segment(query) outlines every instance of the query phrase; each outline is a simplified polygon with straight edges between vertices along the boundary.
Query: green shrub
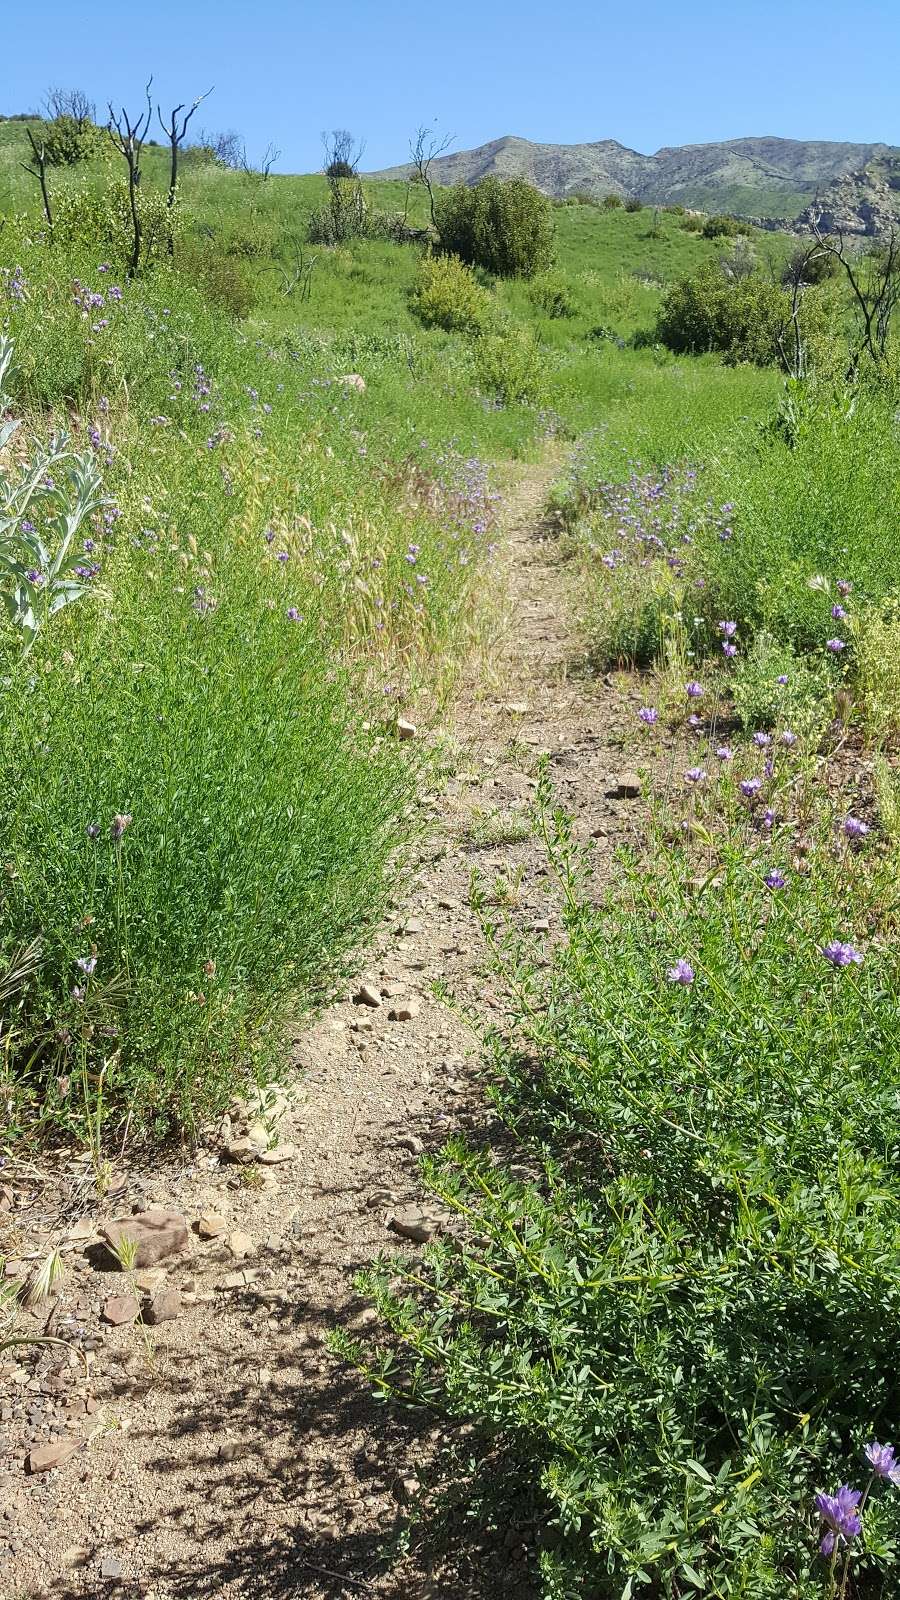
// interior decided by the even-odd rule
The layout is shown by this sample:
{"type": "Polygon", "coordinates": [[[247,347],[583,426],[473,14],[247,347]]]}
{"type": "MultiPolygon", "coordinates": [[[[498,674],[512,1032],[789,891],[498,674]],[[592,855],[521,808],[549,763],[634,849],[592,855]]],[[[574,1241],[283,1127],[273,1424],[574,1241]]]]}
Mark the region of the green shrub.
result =
{"type": "Polygon", "coordinates": [[[688,213],[681,218],[680,227],[685,231],[691,233],[702,233],[704,225],[704,219],[701,215],[694,213],[688,213]]]}
{"type": "Polygon", "coordinates": [[[470,265],[478,266],[501,277],[532,277],[552,264],[554,232],[553,212],[550,200],[521,178],[503,179],[491,176],[470,187],[459,185],[441,190],[436,199],[436,221],[441,248],[470,265]]]}
{"type": "Polygon", "coordinates": [[[450,255],[425,255],[422,260],[411,299],[413,310],[425,326],[436,326],[449,331],[477,333],[485,327],[492,310],[490,295],[478,282],[473,272],[457,257],[450,255]]]}
{"type": "Polygon", "coordinates": [[[546,360],[541,347],[530,330],[519,328],[507,328],[494,332],[485,332],[474,345],[474,372],[480,388],[506,405],[518,402],[533,403],[544,397],[546,389],[546,360]]]}
{"type": "Polygon", "coordinates": [[[809,734],[821,729],[831,712],[836,676],[822,660],[810,660],[797,656],[791,645],[762,628],[756,635],[748,653],[741,651],[735,661],[731,684],[734,709],[745,730],[786,726],[798,733],[809,734]]]}
{"type": "Polygon", "coordinates": [[[640,212],[643,208],[643,203],[636,197],[629,197],[624,204],[624,210],[629,213],[633,213],[640,212]]]}
{"type": "Polygon", "coordinates": [[[811,253],[811,241],[806,244],[798,244],[792,252],[782,271],[781,283],[791,287],[797,283],[809,285],[817,285],[836,278],[842,272],[838,258],[829,251],[821,250],[811,253]]]}
{"type": "Polygon", "coordinates": [[[548,272],[534,278],[529,285],[529,299],[536,308],[552,319],[569,318],[577,314],[577,303],[570,284],[566,278],[558,273],[548,272]]]}
{"type": "Polygon", "coordinates": [[[104,142],[104,132],[91,121],[62,114],[44,123],[35,131],[35,139],[39,146],[43,144],[48,164],[54,167],[71,167],[90,160],[101,152],[104,142]]]}
{"type": "Polygon", "coordinates": [[[716,350],[730,363],[745,361],[765,365],[778,359],[778,336],[786,330],[791,309],[785,291],[760,274],[754,273],[736,278],[727,275],[718,261],[706,262],[696,273],[676,282],[664,297],[656,324],[656,337],[673,351],[699,353],[716,350]]]}
{"type": "Polygon", "coordinates": [[[609,211],[623,207],[623,202],[622,197],[615,193],[609,193],[604,198],[602,202],[603,209],[609,211]]]}
{"type": "MultiPolygon", "coordinates": [[[[875,1484],[862,1450],[870,1440],[896,1440],[899,1424],[892,1313],[900,1303],[895,1096],[900,972],[874,908],[893,902],[893,867],[834,845],[836,820],[825,806],[802,823],[811,844],[806,875],[790,870],[790,835],[753,831],[737,780],[726,767],[709,800],[667,801],[665,818],[638,859],[619,855],[613,890],[581,883],[578,845],[543,784],[538,817],[562,893],[564,934],[549,956],[511,926],[504,929],[476,891],[509,1021],[491,1034],[504,1139],[481,1151],[456,1138],[426,1169],[439,1204],[455,1215],[463,1240],[438,1241],[410,1271],[391,1261],[362,1278],[394,1332],[383,1360],[348,1338],[340,1346],[384,1388],[466,1427],[466,1453],[474,1459],[502,1446],[505,1475],[553,1534],[541,1541],[538,1591],[549,1600],[584,1594],[598,1600],[707,1594],[754,1600],[825,1600],[844,1564],[823,1559],[815,1493],[871,1483],[843,1592],[884,1600],[896,1594],[900,1498],[889,1483],[875,1484]],[[836,939],[858,943],[870,935],[862,966],[834,967],[821,952],[836,939]],[[772,869],[783,870],[784,889],[765,885],[772,869]]],[[[780,814],[805,770],[802,757],[779,746],[770,804],[780,814]]]]}
{"type": "Polygon", "coordinates": [[[701,230],[704,237],[708,239],[714,239],[734,236],[744,231],[746,225],[742,224],[732,217],[724,214],[710,215],[703,221],[701,230]]]}
{"type": "Polygon", "coordinates": [[[195,285],[210,305],[224,310],[237,319],[246,317],[255,305],[257,297],[256,283],[239,256],[236,260],[232,253],[224,253],[214,245],[189,245],[178,250],[177,271],[195,285]]]}
{"type": "Polygon", "coordinates": [[[854,680],[859,699],[861,718],[866,731],[873,740],[895,748],[900,734],[900,594],[888,595],[881,606],[864,612],[854,628],[854,680]]]}

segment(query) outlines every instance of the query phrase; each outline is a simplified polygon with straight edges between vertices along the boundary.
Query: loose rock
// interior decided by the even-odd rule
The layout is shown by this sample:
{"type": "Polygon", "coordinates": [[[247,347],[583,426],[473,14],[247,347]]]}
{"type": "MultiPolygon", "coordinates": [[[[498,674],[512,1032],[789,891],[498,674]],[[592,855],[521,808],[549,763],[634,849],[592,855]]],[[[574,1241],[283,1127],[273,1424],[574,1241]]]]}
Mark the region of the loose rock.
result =
{"type": "Polygon", "coordinates": [[[52,1443],[32,1449],[27,1458],[28,1471],[33,1474],[43,1473],[64,1465],[79,1449],[83,1441],[73,1438],[63,1438],[52,1443]]]}
{"type": "Polygon", "coordinates": [[[157,1325],[164,1322],[174,1320],[179,1316],[182,1304],[181,1295],[178,1290],[171,1288],[159,1290],[150,1300],[144,1311],[143,1320],[150,1325],[157,1325]]]}
{"type": "Polygon", "coordinates": [[[627,771],[617,776],[609,792],[609,797],[631,799],[640,797],[642,792],[642,782],[638,773],[627,771]]]}
{"type": "Polygon", "coordinates": [[[373,1008],[379,1008],[382,1004],[381,994],[370,984],[362,983],[353,997],[353,1003],[357,1005],[363,1005],[373,1008]]]}
{"type": "Polygon", "coordinates": [[[188,1230],[186,1221],[179,1213],[158,1208],[153,1208],[125,1217],[120,1217],[102,1225],[99,1231],[114,1255],[126,1240],[132,1241],[135,1246],[133,1264],[137,1268],[149,1267],[170,1256],[185,1250],[188,1244],[188,1230]]]}
{"type": "Polygon", "coordinates": [[[228,1223],[226,1218],[216,1213],[204,1213],[198,1219],[195,1225],[198,1236],[203,1239],[208,1240],[214,1239],[227,1233],[228,1223]]]}
{"type": "Polygon", "coordinates": [[[388,1017],[389,1021],[404,1022],[416,1018],[420,1013],[420,1003],[414,999],[409,999],[396,1005],[389,1010],[388,1017]]]}
{"type": "Polygon", "coordinates": [[[414,1209],[407,1209],[396,1213],[390,1220],[389,1226],[393,1232],[416,1243],[425,1243],[434,1238],[439,1229],[437,1221],[414,1209]]]}
{"type": "Polygon", "coordinates": [[[122,1325],[134,1322],[140,1314],[140,1307],[138,1299],[132,1294],[121,1295],[109,1297],[104,1304],[102,1314],[103,1321],[114,1326],[122,1325]]]}

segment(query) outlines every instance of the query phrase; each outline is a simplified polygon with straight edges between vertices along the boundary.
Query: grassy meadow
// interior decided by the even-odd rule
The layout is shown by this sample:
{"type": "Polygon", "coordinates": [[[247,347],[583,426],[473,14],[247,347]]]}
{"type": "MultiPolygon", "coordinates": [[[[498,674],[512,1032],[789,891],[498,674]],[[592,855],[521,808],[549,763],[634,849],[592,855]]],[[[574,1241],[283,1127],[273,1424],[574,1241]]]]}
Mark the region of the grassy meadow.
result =
{"type": "MultiPolygon", "coordinates": [[[[384,1395],[435,1408],[470,1428],[466,1459],[504,1460],[503,1489],[526,1500],[537,1528],[535,1581],[544,1599],[886,1600],[897,1591],[900,1400],[893,1357],[900,1231],[897,874],[900,863],[900,546],[900,375],[893,332],[871,360],[849,361],[854,309],[842,278],[808,290],[810,363],[800,375],[746,352],[795,242],[780,234],[708,237],[680,213],[568,204],[553,208],[555,262],[529,278],[466,271],[396,226],[334,243],[311,240],[330,193],[325,178],[246,175],[192,153],[185,159],[171,243],[130,277],[120,172],[110,152],[51,176],[52,234],[22,160],[22,124],[0,122],[0,696],[0,980],[6,1146],[64,1133],[103,1153],[108,1137],[189,1135],[248,1077],[276,1064],[285,1028],[333,993],[404,876],[439,712],[488,627],[483,598],[497,536],[496,468],[565,440],[569,457],[551,499],[580,639],[594,671],[643,669],[629,765],[656,772],[647,842],[604,888],[542,774],[534,819],[562,897],[566,936],[549,961],[474,889],[506,1021],[484,1039],[511,1158],[455,1142],[425,1166],[427,1182],[463,1220],[462,1241],[434,1243],[413,1271],[385,1262],[364,1280],[385,1318],[381,1344],[339,1343],[384,1395]],[[723,344],[674,353],[659,336],[658,316],[677,284],[719,266],[739,316],[723,344]]],[[[367,212],[426,230],[423,190],[376,183],[363,188],[367,212]]],[[[144,158],[146,237],[166,238],[164,151],[144,158]]]]}

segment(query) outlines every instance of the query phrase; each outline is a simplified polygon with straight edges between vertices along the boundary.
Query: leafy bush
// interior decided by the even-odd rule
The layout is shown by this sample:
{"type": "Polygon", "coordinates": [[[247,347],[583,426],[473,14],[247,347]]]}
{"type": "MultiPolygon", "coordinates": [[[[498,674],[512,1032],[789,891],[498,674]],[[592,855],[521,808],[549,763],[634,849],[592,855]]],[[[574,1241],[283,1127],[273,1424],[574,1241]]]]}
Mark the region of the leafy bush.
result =
{"type": "Polygon", "coordinates": [[[577,312],[577,303],[570,284],[561,274],[548,272],[534,278],[529,285],[529,298],[536,307],[551,319],[562,319],[574,316],[577,312]]]}
{"type": "MultiPolygon", "coordinates": [[[[70,184],[54,201],[54,244],[63,245],[72,250],[85,249],[98,250],[114,264],[124,268],[131,256],[133,232],[128,186],[125,181],[113,180],[98,189],[83,181],[70,184]]],[[[168,255],[170,242],[174,243],[180,235],[182,216],[179,206],[169,207],[165,192],[142,185],[137,191],[137,204],[142,232],[142,265],[147,265],[168,255]]]]}
{"type": "Polygon", "coordinates": [[[491,176],[469,188],[461,185],[443,189],[436,198],[436,221],[441,248],[470,265],[479,266],[501,277],[532,277],[550,266],[553,258],[554,223],[552,206],[548,199],[522,178],[502,179],[491,176]]]}
{"type": "Polygon", "coordinates": [[[636,197],[629,197],[624,204],[625,211],[629,213],[635,213],[643,210],[643,203],[636,197]]]}
{"type": "Polygon", "coordinates": [[[195,284],[209,304],[228,312],[232,316],[239,319],[246,317],[253,308],[257,298],[255,282],[241,260],[230,253],[223,253],[217,246],[189,244],[178,251],[177,271],[195,284]]]}
{"type": "Polygon", "coordinates": [[[546,383],[545,360],[540,346],[529,329],[507,328],[494,332],[485,332],[474,345],[474,369],[477,382],[484,391],[506,405],[518,402],[533,403],[543,398],[546,383]]]}
{"type": "Polygon", "coordinates": [[[609,211],[623,207],[623,202],[622,197],[615,193],[609,193],[604,198],[602,202],[603,209],[609,211]]]}
{"type": "Polygon", "coordinates": [[[42,124],[35,132],[35,139],[39,146],[43,144],[48,164],[54,167],[71,167],[90,160],[99,153],[103,145],[103,132],[91,120],[62,114],[42,124]]]}
{"type": "Polygon", "coordinates": [[[829,251],[823,250],[811,251],[810,244],[798,244],[792,252],[782,271],[781,282],[786,286],[792,286],[797,283],[817,285],[837,277],[841,270],[840,263],[837,257],[829,251]]]}
{"type": "Polygon", "coordinates": [[[731,680],[731,687],[735,712],[746,730],[787,726],[797,733],[810,734],[819,729],[832,708],[835,675],[824,662],[797,656],[789,642],[783,642],[763,628],[757,634],[748,653],[739,652],[731,680]]]}
{"type": "Polygon", "coordinates": [[[669,348],[677,352],[719,351],[728,362],[750,361],[764,366],[778,359],[777,339],[787,326],[790,309],[785,291],[759,274],[753,273],[735,278],[723,272],[721,263],[707,262],[693,275],[682,279],[672,286],[663,299],[656,326],[656,337],[669,348]]]}
{"type": "Polygon", "coordinates": [[[713,239],[734,236],[743,231],[745,226],[729,215],[719,214],[709,216],[703,221],[701,230],[704,237],[708,239],[713,239]]]}
{"type": "MultiPolygon", "coordinates": [[[[833,816],[818,816],[807,874],[790,872],[788,835],[754,830],[736,777],[723,775],[707,803],[693,798],[674,847],[660,827],[642,859],[619,857],[614,891],[585,885],[569,825],[542,786],[538,818],[562,892],[565,939],[554,946],[549,974],[526,935],[496,926],[485,896],[478,898],[511,1022],[493,1035],[497,1104],[509,1143],[485,1152],[456,1139],[426,1168],[430,1187],[458,1220],[463,1242],[437,1242],[409,1276],[393,1262],[362,1279],[395,1333],[382,1363],[348,1339],[342,1345],[386,1389],[476,1429],[481,1452],[502,1444],[507,1472],[543,1506],[557,1536],[540,1554],[546,1600],[584,1594],[603,1600],[707,1593],[749,1600],[822,1600],[849,1571],[843,1592],[884,1600],[895,1594],[900,1500],[890,1483],[877,1484],[862,1451],[870,1440],[896,1439],[900,1425],[890,1312],[900,1304],[894,1062],[900,1042],[897,955],[877,934],[876,907],[889,901],[893,867],[835,842],[833,816]],[[859,1538],[823,1557],[815,1494],[843,1483],[869,1485],[859,1538]],[[851,951],[843,968],[824,957],[825,948],[851,951]],[[859,966],[851,943],[872,938],[859,966]]],[[[778,814],[803,770],[804,757],[779,746],[771,802],[778,814]]]]}
{"type": "Polygon", "coordinates": [[[477,333],[485,327],[492,310],[490,296],[478,282],[473,272],[457,257],[449,255],[436,256],[426,255],[421,262],[411,301],[415,313],[426,326],[437,326],[449,331],[477,333]]]}
{"type": "Polygon", "coordinates": [[[854,674],[863,725],[873,739],[893,747],[900,736],[900,595],[888,595],[881,607],[866,610],[854,627],[854,674]]]}
{"type": "Polygon", "coordinates": [[[704,226],[704,219],[701,215],[694,213],[687,213],[681,220],[680,225],[683,230],[690,233],[702,233],[704,226]]]}

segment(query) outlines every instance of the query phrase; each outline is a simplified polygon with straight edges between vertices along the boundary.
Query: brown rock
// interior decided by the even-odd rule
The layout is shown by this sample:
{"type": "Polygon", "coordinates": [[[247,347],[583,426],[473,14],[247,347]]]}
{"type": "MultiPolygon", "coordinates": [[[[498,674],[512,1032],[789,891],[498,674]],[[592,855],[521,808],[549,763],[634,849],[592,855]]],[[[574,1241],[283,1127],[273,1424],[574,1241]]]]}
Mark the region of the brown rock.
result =
{"type": "Polygon", "coordinates": [[[413,998],[399,1003],[389,1010],[388,1017],[390,1021],[403,1022],[411,1020],[418,1016],[420,1012],[420,1003],[413,998]]]}
{"type": "Polygon", "coordinates": [[[228,1224],[227,1219],[215,1213],[204,1213],[197,1220],[195,1226],[197,1234],[201,1239],[208,1240],[215,1239],[227,1232],[228,1224]]]}
{"type": "Polygon", "coordinates": [[[143,1319],[148,1324],[155,1325],[176,1319],[180,1313],[182,1303],[179,1291],[172,1288],[166,1288],[158,1291],[151,1299],[145,1308],[143,1319]]]}
{"type": "Polygon", "coordinates": [[[292,1160],[296,1154],[296,1147],[288,1142],[260,1152],[259,1160],[262,1165],[278,1165],[292,1160]]]}
{"type": "Polygon", "coordinates": [[[416,736],[416,725],[404,718],[398,717],[395,726],[398,738],[402,741],[413,740],[416,736]]]}
{"type": "Polygon", "coordinates": [[[158,1208],[153,1208],[125,1217],[121,1217],[101,1225],[100,1233],[114,1255],[125,1240],[132,1241],[135,1246],[133,1266],[140,1268],[150,1267],[165,1259],[186,1249],[188,1242],[188,1230],[186,1221],[179,1213],[158,1208]]]}
{"type": "Polygon", "coordinates": [[[348,388],[353,389],[360,393],[366,393],[366,383],[364,379],[360,374],[354,373],[349,373],[339,377],[334,381],[348,388]]]}
{"type": "Polygon", "coordinates": [[[64,1465],[80,1448],[83,1441],[73,1438],[63,1438],[52,1443],[37,1447],[31,1450],[27,1458],[27,1470],[33,1474],[45,1472],[64,1465]]]}
{"type": "Polygon", "coordinates": [[[235,1260],[239,1260],[255,1253],[255,1243],[251,1236],[243,1231],[236,1231],[229,1236],[227,1243],[228,1251],[235,1260]]]}
{"type": "Polygon", "coordinates": [[[382,1003],[381,994],[371,985],[363,983],[353,996],[353,1003],[357,1005],[363,1005],[373,1008],[379,1008],[382,1003]]]}
{"type": "Polygon", "coordinates": [[[612,797],[631,799],[640,797],[642,792],[642,782],[638,773],[627,771],[619,774],[615,780],[609,792],[612,797]]]}
{"type": "Polygon", "coordinates": [[[393,1232],[416,1243],[423,1244],[432,1239],[438,1231],[438,1223],[413,1208],[395,1213],[388,1224],[393,1232]]]}
{"type": "Polygon", "coordinates": [[[116,1326],[134,1322],[140,1314],[140,1307],[139,1302],[133,1294],[110,1296],[105,1302],[102,1311],[102,1320],[111,1325],[116,1326]]]}
{"type": "Polygon", "coordinates": [[[248,1164],[258,1160],[260,1152],[260,1144],[248,1136],[243,1136],[228,1143],[224,1150],[229,1161],[238,1164],[248,1164]]]}

